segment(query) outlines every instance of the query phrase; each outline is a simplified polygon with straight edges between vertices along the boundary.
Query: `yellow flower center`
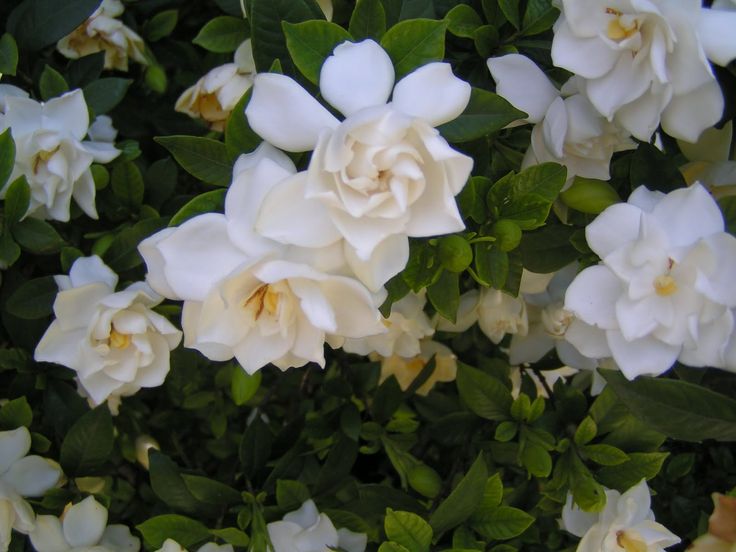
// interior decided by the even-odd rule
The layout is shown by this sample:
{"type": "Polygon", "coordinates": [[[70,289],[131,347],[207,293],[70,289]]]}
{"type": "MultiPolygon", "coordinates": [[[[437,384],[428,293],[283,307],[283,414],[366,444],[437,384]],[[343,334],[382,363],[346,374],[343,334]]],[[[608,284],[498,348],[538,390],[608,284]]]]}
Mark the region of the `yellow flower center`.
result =
{"type": "Polygon", "coordinates": [[[406,362],[406,368],[409,372],[414,374],[416,378],[416,376],[423,370],[426,365],[427,361],[420,357],[416,357],[412,359],[407,361],[406,362]]]}
{"type": "Polygon", "coordinates": [[[621,548],[627,552],[647,552],[647,546],[645,542],[637,538],[639,535],[633,536],[625,531],[617,531],[616,535],[617,537],[617,543],[621,548]]]}
{"type": "Polygon", "coordinates": [[[616,41],[620,41],[630,37],[639,31],[639,24],[637,20],[626,21],[623,13],[612,8],[606,8],[606,13],[616,17],[609,21],[607,29],[607,34],[609,38],[616,41]]]}
{"type": "Polygon", "coordinates": [[[35,157],[33,165],[33,173],[36,174],[39,172],[40,167],[42,163],[46,163],[59,149],[58,145],[57,147],[52,150],[48,151],[44,150],[40,151],[35,157]]]}
{"type": "Polygon", "coordinates": [[[675,293],[678,288],[675,280],[672,276],[668,275],[661,275],[654,279],[654,287],[657,294],[661,296],[669,296],[675,293]]]}
{"type": "Polygon", "coordinates": [[[254,320],[258,320],[264,311],[268,314],[272,316],[278,313],[280,298],[280,293],[271,288],[272,286],[265,284],[256,289],[248,298],[245,302],[243,306],[246,310],[254,310],[254,320]]]}
{"type": "Polygon", "coordinates": [[[130,345],[131,341],[131,337],[129,334],[119,333],[116,329],[112,329],[109,339],[109,343],[110,347],[117,349],[125,349],[130,345]]]}

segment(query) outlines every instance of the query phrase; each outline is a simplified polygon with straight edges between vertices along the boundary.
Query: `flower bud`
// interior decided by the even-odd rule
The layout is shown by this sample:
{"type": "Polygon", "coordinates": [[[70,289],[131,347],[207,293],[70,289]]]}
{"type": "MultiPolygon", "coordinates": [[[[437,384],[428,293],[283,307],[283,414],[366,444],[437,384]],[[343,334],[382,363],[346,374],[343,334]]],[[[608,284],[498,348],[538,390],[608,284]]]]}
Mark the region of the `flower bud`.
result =
{"type": "Polygon", "coordinates": [[[518,225],[512,221],[508,220],[499,220],[493,225],[492,232],[497,241],[496,244],[501,251],[507,252],[513,250],[519,245],[522,236],[522,232],[518,225]]]}
{"type": "Polygon", "coordinates": [[[449,235],[440,239],[438,245],[438,253],[440,261],[443,267],[449,271],[457,273],[464,271],[470,264],[473,258],[473,254],[470,244],[462,237],[458,235],[449,235]]]}
{"type": "Polygon", "coordinates": [[[439,494],[441,487],[441,479],[435,470],[424,464],[418,464],[408,471],[408,480],[410,487],[423,496],[430,498],[434,498],[439,494]]]}
{"type": "Polygon", "coordinates": [[[151,65],[146,69],[145,76],[145,81],[147,86],[155,93],[162,94],[167,90],[167,77],[163,68],[159,65],[151,65]]]}
{"type": "Polygon", "coordinates": [[[141,435],[136,439],[135,444],[136,459],[147,471],[149,468],[149,462],[148,451],[151,449],[160,450],[160,445],[154,438],[149,435],[141,435]]]}
{"type": "Polygon", "coordinates": [[[611,205],[620,202],[621,200],[617,193],[609,183],[601,180],[578,177],[576,177],[571,186],[560,194],[561,198],[566,205],[580,212],[591,214],[598,214],[611,205]]]}

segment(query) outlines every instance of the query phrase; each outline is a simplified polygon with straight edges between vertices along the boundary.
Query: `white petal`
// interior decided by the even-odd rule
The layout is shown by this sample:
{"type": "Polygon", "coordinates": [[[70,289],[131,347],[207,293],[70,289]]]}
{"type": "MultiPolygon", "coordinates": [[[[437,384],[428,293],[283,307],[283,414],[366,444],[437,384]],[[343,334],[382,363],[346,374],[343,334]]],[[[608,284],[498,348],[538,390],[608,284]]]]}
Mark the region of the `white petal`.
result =
{"type": "Polygon", "coordinates": [[[717,81],[714,79],[689,93],[674,96],[663,112],[661,120],[662,127],[670,136],[691,142],[696,142],[704,130],[716,124],[721,118],[723,114],[724,104],[723,94],[717,81]]]}
{"type": "Polygon", "coordinates": [[[73,91],[66,93],[59,97],[52,99],[45,104],[43,109],[44,117],[44,128],[52,129],[62,133],[69,133],[78,140],[82,140],[87,133],[89,125],[89,118],[87,106],[81,88],[73,91]]]}
{"type": "Polygon", "coordinates": [[[435,127],[453,120],[463,112],[469,102],[471,91],[471,85],[453,75],[450,63],[433,62],[423,66],[413,71],[401,79],[396,85],[393,92],[392,105],[397,109],[410,116],[420,118],[435,127]]]}
{"type": "Polygon", "coordinates": [[[670,94],[667,93],[659,95],[647,92],[635,100],[619,108],[616,112],[614,119],[615,123],[627,131],[633,136],[643,141],[649,141],[651,137],[659,126],[662,112],[665,107],[670,100],[670,94]]]}
{"type": "Polygon", "coordinates": [[[36,517],[34,529],[30,532],[29,536],[34,549],[38,552],[65,552],[70,549],[70,545],[66,542],[59,519],[54,516],[48,515],[40,515],[36,517]]]}
{"type": "Polygon", "coordinates": [[[78,180],[74,183],[73,192],[73,196],[76,202],[83,211],[91,218],[98,219],[95,203],[96,190],[93,177],[90,171],[86,170],[78,180]]]}
{"type": "Polygon", "coordinates": [[[574,36],[567,22],[561,19],[561,24],[556,28],[552,44],[551,53],[554,66],[566,69],[575,74],[588,79],[594,79],[602,76],[611,71],[619,57],[620,53],[612,48],[597,36],[592,38],[581,38],[574,36]]]}
{"type": "Polygon", "coordinates": [[[281,521],[278,521],[267,524],[267,529],[270,540],[273,546],[274,552],[293,552],[296,548],[295,544],[297,536],[301,533],[302,529],[299,525],[293,522],[281,521]]]}
{"type": "Polygon", "coordinates": [[[346,261],[359,280],[372,292],[376,292],[391,278],[405,268],[409,258],[409,242],[407,236],[399,233],[386,238],[377,245],[368,259],[364,260],[357,255],[353,247],[346,242],[344,248],[346,261]]]}
{"type": "Polygon", "coordinates": [[[736,57],[736,35],[733,31],[736,26],[736,13],[727,12],[720,10],[702,9],[697,24],[697,34],[708,58],[718,65],[725,66],[736,57]]]}
{"type": "Polygon", "coordinates": [[[328,333],[334,333],[336,330],[336,324],[334,311],[332,306],[322,292],[320,285],[316,282],[303,278],[292,278],[289,282],[290,287],[294,293],[300,300],[300,307],[312,325],[328,333]]]}
{"type": "Polygon", "coordinates": [[[112,144],[98,141],[85,141],[80,144],[81,148],[88,153],[93,156],[94,161],[98,163],[108,163],[118,157],[122,153],[120,149],[115,148],[112,144]]]}
{"type": "Polygon", "coordinates": [[[74,287],[78,287],[93,283],[101,282],[105,284],[113,291],[118,281],[118,276],[96,255],[88,257],[82,257],[76,260],[71,267],[69,276],[74,287]]]}
{"type": "Polygon", "coordinates": [[[318,522],[319,518],[319,512],[313,500],[309,499],[302,504],[299,509],[288,513],[283,517],[283,521],[294,523],[305,529],[310,527],[318,522]]]}
{"type": "Polygon", "coordinates": [[[607,331],[607,340],[614,359],[625,376],[630,380],[642,375],[650,375],[657,376],[668,370],[675,362],[682,347],[668,345],[650,336],[632,341],[626,341],[619,331],[607,331]]]}
{"type": "Polygon", "coordinates": [[[238,361],[245,370],[251,375],[264,366],[272,362],[276,362],[290,351],[295,339],[295,333],[293,330],[284,336],[278,333],[266,336],[260,334],[256,328],[249,332],[243,340],[233,347],[233,351],[238,361]]]}
{"type": "Polygon", "coordinates": [[[509,348],[509,363],[514,366],[524,363],[533,363],[539,360],[554,347],[555,341],[545,330],[543,324],[536,324],[529,328],[527,335],[523,336],[517,334],[513,335],[509,348]]]}
{"type": "Polygon", "coordinates": [[[107,526],[98,545],[114,552],[137,552],[140,548],[140,539],[132,535],[129,528],[127,526],[115,524],[107,526]]]}
{"type": "Polygon", "coordinates": [[[367,535],[363,533],[356,533],[344,528],[337,529],[338,541],[338,547],[348,552],[364,552],[367,545],[367,535]]]}
{"type": "Polygon", "coordinates": [[[587,226],[585,232],[587,241],[592,250],[602,258],[606,258],[610,254],[625,245],[638,239],[640,223],[642,214],[640,209],[631,205],[619,203],[611,206],[606,209],[591,223],[587,226]]]}
{"type": "Polygon", "coordinates": [[[678,146],[687,159],[691,161],[703,161],[713,163],[723,162],[728,161],[730,153],[733,130],[733,121],[728,121],[721,129],[713,128],[706,129],[695,143],[683,141],[678,141],[678,146]]]}
{"type": "Polygon", "coordinates": [[[14,430],[0,432],[0,474],[4,473],[16,462],[25,456],[30,449],[31,443],[31,438],[27,428],[22,426],[14,430]]]}
{"type": "Polygon", "coordinates": [[[618,329],[618,324],[615,313],[616,301],[624,291],[620,281],[609,268],[602,265],[597,265],[587,268],[579,273],[570,285],[566,293],[564,308],[572,312],[582,320],[588,324],[594,325],[602,329],[618,329]]]}
{"type": "Polygon", "coordinates": [[[284,150],[296,152],[312,150],[317,143],[319,132],[326,128],[333,129],[340,123],[327,110],[294,80],[283,75],[266,73],[257,75],[254,81],[252,97],[245,111],[249,123],[252,129],[267,141],[284,150]]]}
{"type": "Polygon", "coordinates": [[[4,479],[10,483],[20,495],[28,497],[37,497],[41,496],[48,490],[55,486],[61,476],[61,471],[59,467],[56,463],[32,454],[23,458],[13,464],[4,477],[4,479]]]}
{"type": "Polygon", "coordinates": [[[107,509],[96,501],[93,496],[90,496],[71,507],[66,513],[62,524],[65,539],[71,547],[87,547],[96,545],[102,536],[106,527],[108,514],[107,509]]]}
{"type": "Polygon", "coordinates": [[[340,336],[351,338],[358,338],[380,333],[385,330],[380,321],[381,317],[377,309],[374,305],[373,298],[369,291],[357,281],[351,278],[336,276],[329,278],[322,283],[321,287],[325,297],[333,308],[337,327],[334,333],[340,336]]]}
{"type": "Polygon", "coordinates": [[[305,186],[308,172],[303,171],[284,180],[274,187],[265,197],[257,218],[256,229],[262,235],[281,243],[313,248],[325,247],[340,239],[341,235],[333,223],[328,210],[320,200],[305,198],[305,186]]]}
{"type": "Polygon", "coordinates": [[[7,96],[4,98],[5,106],[5,114],[2,121],[4,126],[12,128],[15,140],[24,135],[34,132],[42,127],[42,117],[43,109],[41,104],[29,98],[14,96],[7,96]]]}
{"type": "Polygon", "coordinates": [[[606,358],[611,356],[611,352],[606,339],[606,332],[584,322],[576,318],[570,325],[566,332],[565,337],[568,342],[583,356],[591,359],[599,359],[606,358]]]}
{"type": "Polygon", "coordinates": [[[567,531],[578,537],[582,537],[598,520],[598,514],[586,512],[582,510],[574,504],[572,495],[568,493],[565,505],[562,510],[562,528],[567,531]]]}
{"type": "Polygon", "coordinates": [[[496,92],[517,108],[527,113],[527,122],[538,123],[543,119],[547,110],[553,101],[561,95],[543,72],[530,58],[517,54],[509,54],[501,57],[488,59],[487,64],[496,84],[496,92]]]}
{"type": "Polygon", "coordinates": [[[384,49],[373,40],[365,40],[358,43],[344,42],[335,48],[332,55],[326,59],[321,69],[319,83],[320,89],[325,100],[345,115],[348,116],[364,108],[386,104],[394,84],[394,69],[391,59],[384,49]]]}
{"type": "Polygon", "coordinates": [[[716,202],[707,190],[701,185],[697,183],[687,188],[681,188],[667,194],[654,208],[652,213],[666,233],[671,246],[689,246],[693,244],[700,238],[722,232],[724,228],[722,214],[716,202]]]}
{"type": "Polygon", "coordinates": [[[177,231],[177,228],[166,228],[143,240],[138,246],[139,252],[143,258],[147,268],[146,279],[147,283],[159,294],[170,299],[180,299],[170,286],[165,276],[165,261],[158,248],[158,243],[177,231]]]}
{"type": "MultiPolygon", "coordinates": [[[[594,80],[586,81],[585,90],[586,94],[598,111],[610,120],[615,112],[622,106],[639,98],[650,88],[653,77],[651,66],[645,63],[635,63],[631,56],[626,53],[619,57],[613,69],[606,74],[594,80]]],[[[592,62],[597,62],[588,51],[582,50],[578,54],[588,57],[592,62]]]]}

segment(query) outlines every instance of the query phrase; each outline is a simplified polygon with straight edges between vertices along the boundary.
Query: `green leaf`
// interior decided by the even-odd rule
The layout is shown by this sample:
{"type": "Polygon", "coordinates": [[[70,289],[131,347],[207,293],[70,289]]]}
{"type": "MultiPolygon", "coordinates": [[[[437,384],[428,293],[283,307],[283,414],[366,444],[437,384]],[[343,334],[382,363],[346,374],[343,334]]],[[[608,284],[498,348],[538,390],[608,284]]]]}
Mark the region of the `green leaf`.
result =
{"type": "MultiPolygon", "coordinates": [[[[16,152],[15,143],[12,136],[11,128],[8,128],[0,134],[0,190],[4,188],[13,170],[15,162],[15,154],[16,152]]],[[[7,215],[7,199],[6,201],[6,217],[7,215]]]]}
{"type": "Polygon", "coordinates": [[[590,416],[586,416],[578,426],[574,435],[574,442],[578,445],[584,445],[591,441],[597,435],[597,426],[594,420],[590,416]]]}
{"type": "Polygon", "coordinates": [[[154,140],[166,148],[183,168],[196,178],[206,183],[218,186],[226,187],[230,184],[232,177],[232,164],[225,145],[221,142],[207,138],[180,135],[182,136],[175,136],[156,137],[154,140]]]}
{"type": "Polygon", "coordinates": [[[694,442],[700,442],[705,439],[712,439],[729,442],[736,441],[736,400],[730,398],[700,386],[680,380],[641,377],[629,382],[619,371],[600,371],[619,399],[629,408],[633,415],[655,430],[675,439],[694,442]]]}
{"type": "Polygon", "coordinates": [[[521,36],[530,36],[539,34],[551,28],[559,15],[559,10],[552,5],[550,0],[528,0],[522,23],[521,36]]]}
{"type": "Polygon", "coordinates": [[[371,38],[375,40],[380,40],[386,30],[386,15],[384,7],[380,0],[358,0],[351,16],[348,29],[350,34],[358,41],[367,38],[371,38]]]}
{"type": "Polygon", "coordinates": [[[32,424],[33,418],[32,410],[25,396],[8,401],[1,409],[0,407],[0,430],[12,430],[22,426],[29,428],[32,424]]]}
{"type": "Polygon", "coordinates": [[[60,73],[50,66],[46,65],[39,79],[39,89],[41,97],[44,101],[59,96],[70,89],[64,77],[60,73]]]}
{"type": "Polygon", "coordinates": [[[18,62],[18,50],[16,42],[12,35],[7,32],[0,37],[0,74],[15,75],[18,62]]]}
{"type": "Polygon", "coordinates": [[[166,539],[173,539],[182,547],[187,548],[195,545],[209,538],[210,533],[206,526],[199,522],[185,516],[174,514],[166,514],[153,517],[135,527],[141,533],[148,549],[160,549],[166,539]]]}
{"type": "Polygon", "coordinates": [[[519,248],[523,264],[526,269],[538,273],[549,273],[557,271],[579,258],[579,253],[571,243],[571,239],[575,231],[574,227],[558,224],[548,224],[534,231],[524,233],[519,248]]]}
{"type": "Polygon", "coordinates": [[[111,415],[107,404],[103,404],[86,413],[75,422],[66,435],[60,449],[60,463],[67,476],[77,477],[98,474],[112,452],[114,441],[114,431],[111,415]]]}
{"type": "Polygon", "coordinates": [[[282,27],[283,22],[295,23],[315,19],[324,19],[324,14],[314,0],[250,0],[250,10],[251,34],[254,60],[258,71],[263,72],[270,69],[275,60],[280,59],[283,65],[288,63],[288,67],[284,67],[286,75],[291,73],[291,64],[282,27]]]}
{"type": "Polygon", "coordinates": [[[143,30],[148,42],[155,42],[171,34],[177,25],[178,19],[178,10],[174,9],[170,9],[158,13],[151,18],[144,26],[143,30]]]}
{"type": "Polygon", "coordinates": [[[149,452],[149,470],[151,486],[154,492],[164,503],[173,508],[192,514],[197,512],[199,503],[188,488],[175,463],[165,455],[152,448],[149,452]]]}
{"type": "Polygon", "coordinates": [[[96,115],[104,114],[111,110],[121,102],[125,95],[129,87],[133,81],[130,79],[112,77],[108,78],[101,78],[90,83],[83,88],[84,95],[88,106],[96,115]]]}
{"type": "Polygon", "coordinates": [[[503,485],[499,473],[497,473],[487,479],[485,485],[481,507],[489,509],[494,508],[500,505],[503,497],[503,485]]]}
{"type": "Polygon", "coordinates": [[[381,40],[381,45],[388,53],[391,58],[395,68],[397,81],[410,72],[419,67],[434,61],[442,61],[444,57],[445,43],[446,22],[427,19],[413,19],[401,21],[386,31],[381,40]]]}
{"type": "Polygon", "coordinates": [[[258,415],[251,423],[243,434],[239,449],[239,455],[244,473],[249,477],[253,477],[266,463],[270,457],[273,441],[273,435],[267,424],[258,415]]]}
{"type": "Polygon", "coordinates": [[[229,16],[219,16],[207,22],[191,42],[209,51],[217,53],[227,53],[234,52],[238,47],[248,36],[248,21],[242,18],[229,16]]]}
{"type": "Polygon", "coordinates": [[[520,458],[522,464],[532,476],[539,477],[548,477],[552,470],[552,458],[545,448],[539,444],[527,441],[521,451],[520,458]]]}
{"type": "Polygon", "coordinates": [[[474,245],[474,258],[476,274],[482,282],[497,289],[503,289],[506,283],[509,271],[509,256],[507,252],[502,251],[488,242],[479,242],[474,245]]]}
{"type": "Polygon", "coordinates": [[[301,506],[304,502],[310,498],[310,494],[308,488],[304,484],[299,481],[291,480],[278,480],[276,484],[276,498],[279,508],[286,511],[291,511],[301,506]]]}
{"type": "Polygon", "coordinates": [[[237,503],[241,501],[240,493],[231,487],[219,481],[196,475],[182,474],[182,477],[187,488],[196,499],[206,504],[221,505],[225,505],[237,503]]]}
{"type": "Polygon", "coordinates": [[[486,198],[492,183],[490,179],[485,177],[471,176],[471,177],[456,198],[457,205],[465,219],[469,218],[478,224],[486,223],[487,217],[486,198]]]}
{"type": "Polygon", "coordinates": [[[4,232],[0,237],[0,266],[8,267],[14,264],[20,256],[21,252],[20,248],[14,240],[9,232],[4,232]]]}
{"type": "Polygon", "coordinates": [[[111,188],[113,193],[123,206],[133,213],[137,213],[139,210],[143,201],[145,187],[142,175],[138,167],[132,161],[124,161],[114,165],[111,176],[111,188]]]}
{"type": "Polygon", "coordinates": [[[21,247],[35,254],[42,255],[52,254],[58,252],[66,243],[52,226],[44,220],[29,217],[11,227],[14,238],[21,247]]]}
{"type": "Polygon", "coordinates": [[[225,197],[227,190],[223,189],[220,189],[200,194],[185,204],[171,219],[169,223],[169,227],[178,226],[190,219],[201,214],[215,212],[222,212],[224,208],[225,197]]]}
{"type": "Polygon", "coordinates": [[[252,151],[262,142],[262,138],[255,133],[251,128],[245,115],[245,109],[252,95],[252,88],[249,88],[233,109],[228,119],[225,131],[225,142],[228,155],[233,159],[237,158],[241,153],[252,151]]]}
{"type": "Polygon", "coordinates": [[[592,461],[598,464],[606,466],[615,466],[623,463],[629,460],[629,456],[619,448],[605,444],[594,444],[583,447],[582,449],[586,456],[592,461]]]}
{"type": "Polygon", "coordinates": [[[437,281],[430,285],[427,289],[427,296],[430,302],[440,315],[453,323],[456,321],[460,298],[459,279],[459,274],[444,270],[441,274],[437,281]]]}
{"type": "Polygon", "coordinates": [[[241,406],[253,397],[259,388],[261,383],[262,376],[260,371],[253,374],[249,374],[239,366],[234,366],[232,374],[231,384],[230,388],[233,401],[236,405],[241,406]]]}
{"type": "Polygon", "coordinates": [[[105,52],[102,51],[84,56],[71,62],[66,73],[68,77],[69,84],[71,89],[82,87],[97,79],[100,75],[104,67],[105,52]]]}
{"type": "Polygon", "coordinates": [[[321,67],[328,56],[330,56],[337,45],[343,42],[352,40],[351,35],[341,27],[333,23],[321,20],[313,20],[294,24],[283,22],[282,26],[286,41],[287,48],[295,65],[304,76],[315,85],[319,83],[321,67]]]}
{"type": "Polygon", "coordinates": [[[245,532],[233,527],[213,530],[212,529],[211,534],[236,547],[247,547],[250,540],[245,532]]]}
{"type": "Polygon", "coordinates": [[[66,0],[62,2],[55,0],[24,0],[11,13],[7,21],[7,29],[15,38],[23,50],[35,51],[55,43],[60,39],[69,34],[92,14],[100,4],[100,0],[66,0]]]}
{"type": "Polygon", "coordinates": [[[384,542],[379,546],[378,552],[411,552],[407,548],[397,543],[391,542],[384,542]]]}
{"type": "Polygon", "coordinates": [[[53,276],[47,276],[27,281],[17,288],[9,298],[6,304],[6,310],[12,315],[22,319],[29,320],[43,318],[51,314],[54,301],[58,292],[58,288],[53,276]]]}
{"type": "Polygon", "coordinates": [[[389,539],[403,546],[410,552],[428,552],[431,544],[433,532],[431,526],[421,517],[411,512],[395,511],[388,507],[384,522],[385,533],[389,539]]]}
{"type": "MultiPolygon", "coordinates": [[[[23,175],[9,185],[5,193],[5,222],[8,227],[12,226],[22,219],[28,210],[30,203],[31,191],[25,176],[23,175]]],[[[2,141],[4,136],[9,135],[10,128],[0,136],[0,141],[2,141]]]]}
{"type": "Polygon", "coordinates": [[[436,537],[460,524],[470,517],[482,501],[486,482],[488,475],[485,461],[481,452],[468,471],[451,493],[437,508],[430,517],[429,522],[436,537]]]}
{"type": "Polygon", "coordinates": [[[597,480],[606,487],[616,489],[623,492],[636,484],[643,479],[650,479],[656,476],[660,471],[665,460],[670,453],[659,453],[661,452],[641,453],[636,452],[629,454],[629,460],[614,466],[606,466],[600,469],[596,475],[597,480]]]}
{"type": "Polygon", "coordinates": [[[498,0],[498,4],[507,20],[518,30],[521,26],[519,0],[498,0]]]}
{"type": "Polygon", "coordinates": [[[338,431],[336,440],[332,446],[318,474],[314,488],[314,492],[317,494],[326,492],[338,485],[343,483],[344,478],[350,473],[358,455],[358,443],[343,433],[338,431]]]}
{"type": "Polygon", "coordinates": [[[459,143],[474,140],[500,130],[513,121],[526,118],[526,114],[512,106],[506,99],[494,93],[478,88],[472,88],[470,100],[462,114],[455,119],[438,127],[442,135],[450,142],[459,143]]]}
{"type": "Polygon", "coordinates": [[[159,230],[166,225],[167,219],[163,218],[151,218],[139,221],[134,225],[124,229],[116,235],[104,253],[104,259],[110,268],[119,273],[134,268],[144,262],[138,251],[138,246],[141,241],[159,230]]]}
{"type": "Polygon", "coordinates": [[[410,240],[410,255],[406,266],[402,274],[403,279],[414,292],[418,292],[438,280],[442,270],[442,266],[437,257],[435,249],[427,241],[419,240],[410,240]]]}
{"type": "Polygon", "coordinates": [[[479,27],[483,25],[483,21],[475,10],[467,4],[459,4],[454,7],[446,14],[445,19],[448,25],[448,31],[453,35],[466,38],[473,38],[475,30],[479,27]]]}
{"type": "Polygon", "coordinates": [[[482,523],[476,523],[473,527],[484,537],[491,540],[507,540],[518,536],[528,529],[535,520],[533,516],[519,509],[508,506],[500,506],[494,510],[490,514],[482,523]]]}
{"type": "Polygon", "coordinates": [[[457,377],[456,381],[461,398],[474,413],[485,419],[497,421],[502,421],[508,419],[512,399],[510,391],[502,382],[478,369],[469,366],[458,361],[457,377]]]}

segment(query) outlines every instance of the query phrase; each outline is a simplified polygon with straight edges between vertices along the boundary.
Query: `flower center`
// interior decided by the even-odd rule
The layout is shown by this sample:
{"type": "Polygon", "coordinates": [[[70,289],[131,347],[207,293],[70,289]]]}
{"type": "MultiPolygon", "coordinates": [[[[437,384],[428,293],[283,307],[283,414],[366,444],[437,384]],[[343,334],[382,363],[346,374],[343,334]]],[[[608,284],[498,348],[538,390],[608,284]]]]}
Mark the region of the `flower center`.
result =
{"type": "Polygon", "coordinates": [[[59,150],[59,146],[58,146],[52,150],[43,150],[36,154],[33,164],[33,173],[38,174],[41,164],[46,162],[59,150]]]}
{"type": "Polygon", "coordinates": [[[606,13],[615,16],[614,18],[609,21],[607,29],[607,36],[614,41],[620,41],[630,37],[640,30],[638,21],[630,16],[626,15],[619,11],[612,8],[606,8],[606,13]]]}
{"type": "Polygon", "coordinates": [[[258,320],[264,312],[271,316],[277,315],[279,309],[281,293],[268,284],[264,284],[255,290],[244,303],[243,307],[253,313],[254,320],[258,320]]]}
{"type": "Polygon", "coordinates": [[[675,293],[678,288],[675,280],[672,276],[668,275],[661,275],[655,278],[654,283],[654,287],[657,294],[661,296],[669,296],[675,293]]]}
{"type": "Polygon", "coordinates": [[[574,318],[574,314],[562,307],[562,303],[558,302],[549,306],[543,310],[541,316],[543,325],[547,334],[555,338],[562,338],[565,334],[569,326],[572,322],[574,318]]]}
{"type": "Polygon", "coordinates": [[[617,543],[621,548],[627,552],[647,552],[647,546],[645,542],[637,538],[640,535],[636,534],[634,537],[625,531],[620,530],[616,532],[617,543]]]}
{"type": "Polygon", "coordinates": [[[131,335],[122,333],[113,328],[110,334],[108,341],[110,347],[121,350],[126,348],[130,345],[131,341],[131,335]]]}

